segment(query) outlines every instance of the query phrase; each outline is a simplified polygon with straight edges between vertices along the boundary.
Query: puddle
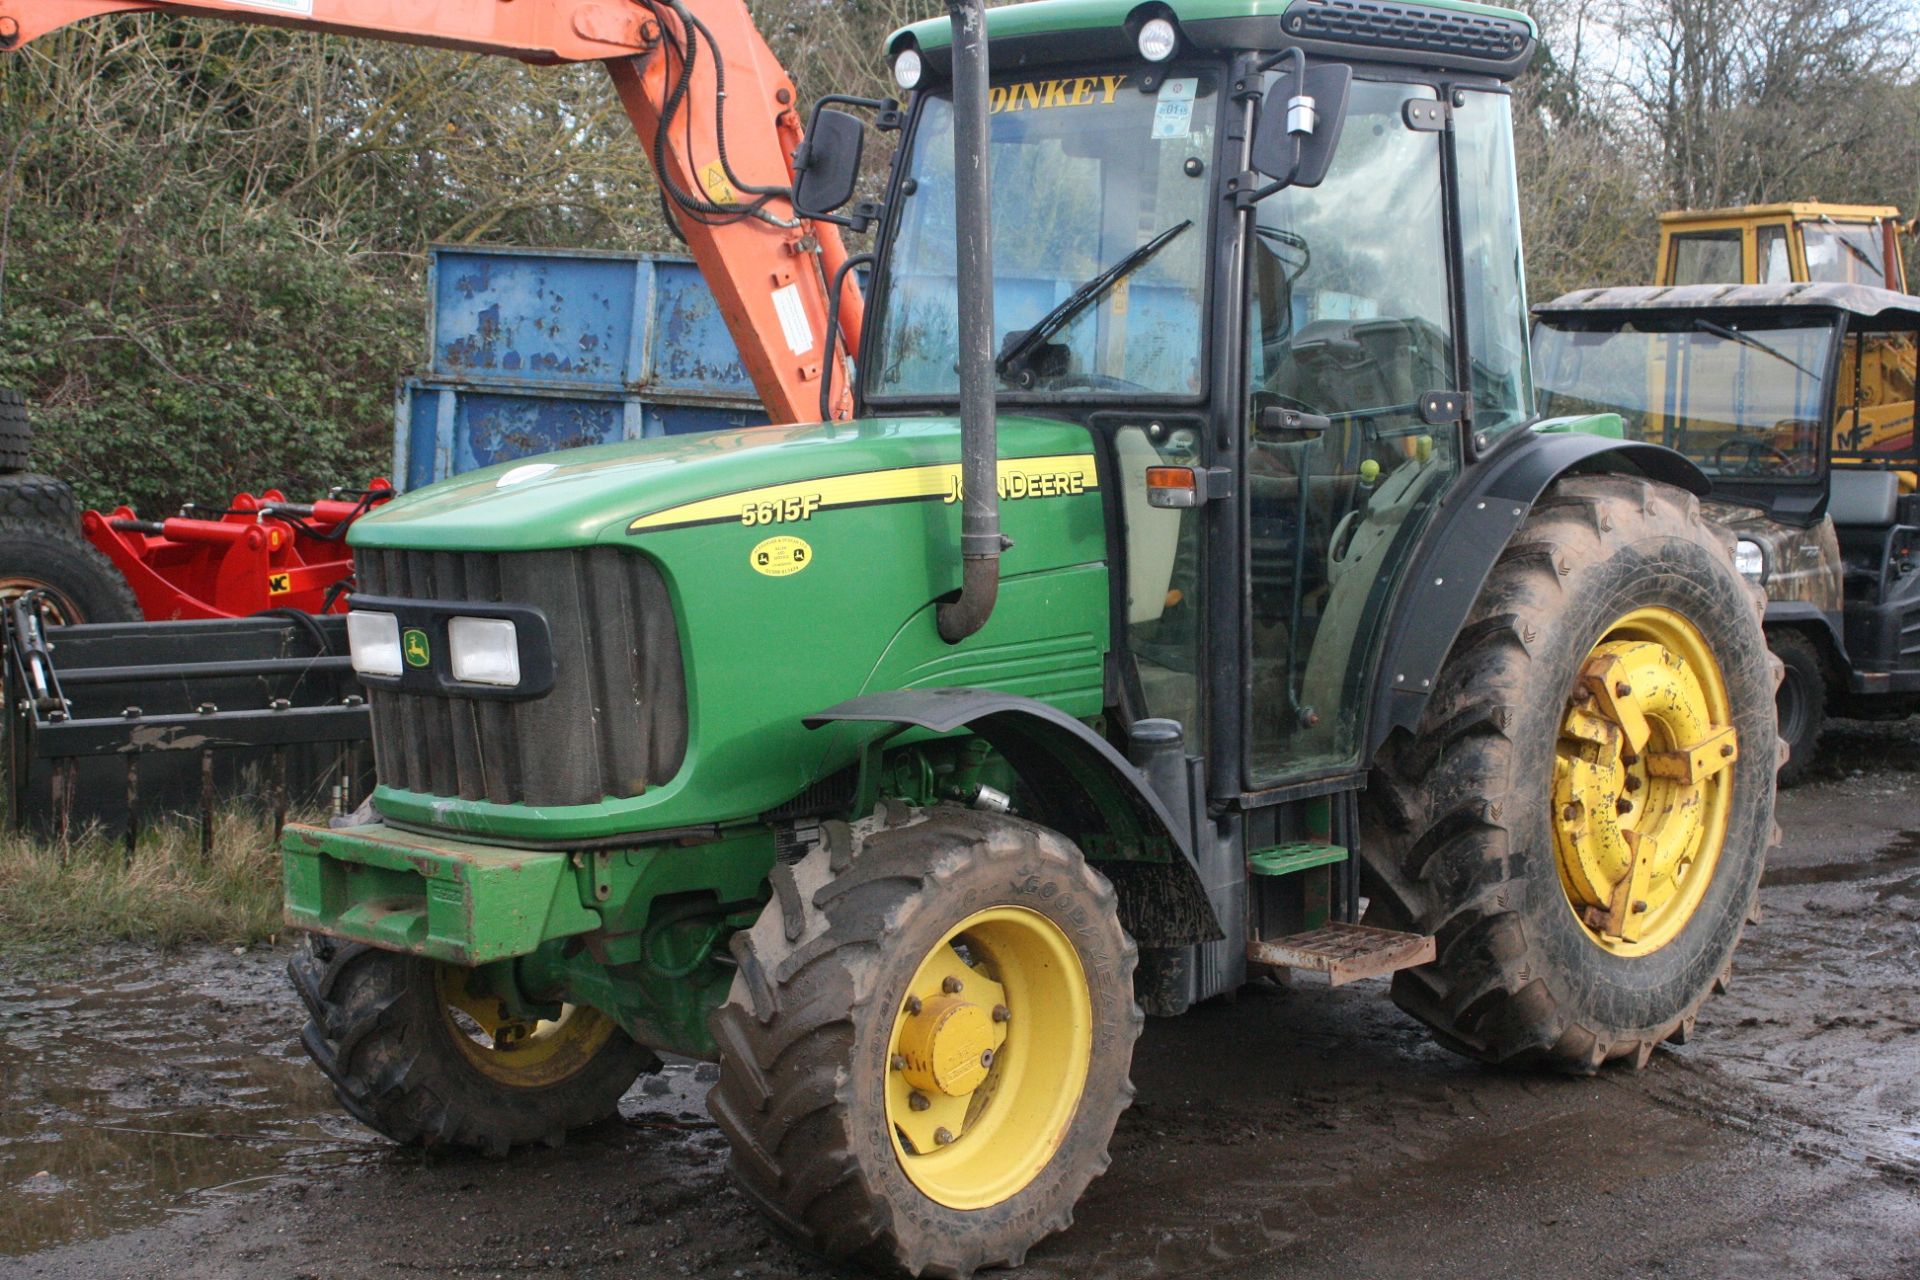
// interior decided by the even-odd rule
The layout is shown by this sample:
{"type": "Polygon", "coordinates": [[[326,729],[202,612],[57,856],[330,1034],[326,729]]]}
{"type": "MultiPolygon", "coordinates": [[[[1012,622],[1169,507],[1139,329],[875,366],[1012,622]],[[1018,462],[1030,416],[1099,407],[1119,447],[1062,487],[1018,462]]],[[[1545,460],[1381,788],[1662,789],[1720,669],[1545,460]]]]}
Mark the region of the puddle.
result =
{"type": "Polygon", "coordinates": [[[1871,857],[1814,865],[1770,866],[1763,874],[1762,887],[1810,885],[1874,880],[1909,870],[1920,870],[1920,832],[1909,831],[1897,834],[1871,857]]]}
{"type": "Polygon", "coordinates": [[[52,976],[16,959],[0,966],[0,1203],[0,1256],[16,1255],[202,1208],[223,1195],[249,1192],[288,1172],[344,1162],[369,1152],[368,1135],[339,1115],[330,1091],[295,1042],[301,1011],[285,980],[283,954],[206,951],[163,957],[130,948],[66,960],[52,976]]]}

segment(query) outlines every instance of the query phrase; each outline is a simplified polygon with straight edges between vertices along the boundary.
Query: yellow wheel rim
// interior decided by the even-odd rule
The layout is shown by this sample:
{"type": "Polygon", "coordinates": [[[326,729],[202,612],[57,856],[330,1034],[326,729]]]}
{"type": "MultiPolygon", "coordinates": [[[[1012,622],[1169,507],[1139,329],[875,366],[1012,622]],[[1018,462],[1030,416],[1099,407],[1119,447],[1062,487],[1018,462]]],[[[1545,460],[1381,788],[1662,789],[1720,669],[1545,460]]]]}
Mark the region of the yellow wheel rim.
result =
{"type": "Polygon", "coordinates": [[[589,1007],[565,1005],[557,1019],[534,1021],[513,1019],[495,995],[470,989],[471,971],[454,965],[435,964],[435,986],[453,1042],[466,1060],[495,1082],[511,1087],[533,1089],[559,1084],[585,1067],[606,1044],[617,1027],[611,1018],[589,1007]]]}
{"type": "Polygon", "coordinates": [[[884,1108],[893,1144],[904,1172],[921,1192],[949,1209],[983,1209],[1018,1194],[1042,1172],[1068,1131],[1085,1085],[1092,1050],[1092,1011],[1084,969],[1070,940],[1050,919],[1024,907],[1001,907],[978,912],[958,924],[921,960],[894,1019],[889,1040],[884,1108]]]}
{"type": "Polygon", "coordinates": [[[1707,642],[1688,620],[1667,608],[1646,608],[1629,613],[1609,627],[1583,664],[1560,728],[1553,768],[1554,842],[1560,883],[1575,918],[1598,946],[1619,956],[1645,956],[1672,941],[1684,929],[1706,892],[1726,837],[1738,747],[1724,678],[1707,642]]]}

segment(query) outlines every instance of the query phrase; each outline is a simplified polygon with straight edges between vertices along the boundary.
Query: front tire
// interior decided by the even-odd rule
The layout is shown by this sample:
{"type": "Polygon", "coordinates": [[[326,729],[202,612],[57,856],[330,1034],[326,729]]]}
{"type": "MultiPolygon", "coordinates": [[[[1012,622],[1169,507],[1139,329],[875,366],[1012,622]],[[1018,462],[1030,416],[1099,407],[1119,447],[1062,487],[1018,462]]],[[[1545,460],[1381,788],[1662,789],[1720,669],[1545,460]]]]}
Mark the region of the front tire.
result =
{"type": "Polygon", "coordinates": [[[1788,749],[1788,757],[1779,774],[1778,785],[1783,788],[1797,786],[1807,778],[1816,757],[1817,741],[1823,727],[1826,709],[1826,685],[1825,666],[1818,650],[1808,638],[1796,631],[1782,630],[1768,634],[1769,644],[1785,670],[1776,697],[1779,732],[1788,749]]]}
{"type": "Polygon", "coordinates": [[[1689,1035],[1699,1006],[1726,977],[1771,844],[1778,749],[1773,692],[1779,673],[1759,627],[1759,603],[1687,493],[1628,477],[1571,477],[1542,497],[1493,570],[1442,670],[1417,735],[1384,749],[1361,808],[1371,923],[1437,935],[1437,962],[1395,976],[1393,997],[1450,1048],[1485,1061],[1589,1073],[1612,1058],[1643,1064],[1661,1040],[1689,1035]]]}
{"type": "Polygon", "coordinates": [[[556,1021],[509,1029],[494,1003],[467,990],[464,969],[418,957],[314,935],[295,953],[288,972],[311,1015],[301,1042],[333,1085],[342,1106],[364,1125],[406,1146],[463,1148],[502,1156],[517,1145],[559,1145],[568,1134],[614,1116],[619,1099],[641,1073],[659,1069],[659,1059],[596,1010],[570,1006],[556,1021]]]}
{"type": "Polygon", "coordinates": [[[773,874],[775,894],[759,921],[732,943],[740,969],[727,1003],[712,1016],[722,1072],[707,1105],[733,1146],[732,1171],[743,1192],[801,1242],[833,1258],[855,1257],[916,1275],[967,1276],[982,1267],[1019,1265],[1032,1243],[1069,1225],[1073,1207],[1091,1180],[1107,1167],[1110,1137],[1133,1092],[1127,1073],[1143,1017],[1131,993],[1137,951],[1118,923],[1114,890],[1061,835],[1016,819],[946,808],[916,811],[895,805],[892,825],[868,821],[773,874]]]}

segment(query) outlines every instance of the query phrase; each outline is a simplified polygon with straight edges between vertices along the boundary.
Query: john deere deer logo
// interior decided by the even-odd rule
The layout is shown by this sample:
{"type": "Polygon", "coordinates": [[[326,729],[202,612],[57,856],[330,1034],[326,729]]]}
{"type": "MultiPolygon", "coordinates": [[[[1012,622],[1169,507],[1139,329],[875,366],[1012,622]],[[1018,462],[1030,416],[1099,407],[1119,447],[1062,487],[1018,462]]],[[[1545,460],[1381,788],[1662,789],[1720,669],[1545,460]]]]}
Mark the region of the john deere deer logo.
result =
{"type": "Polygon", "coordinates": [[[430,662],[430,648],[428,638],[425,632],[419,629],[407,629],[403,636],[403,650],[406,662],[413,667],[425,668],[430,662]]]}

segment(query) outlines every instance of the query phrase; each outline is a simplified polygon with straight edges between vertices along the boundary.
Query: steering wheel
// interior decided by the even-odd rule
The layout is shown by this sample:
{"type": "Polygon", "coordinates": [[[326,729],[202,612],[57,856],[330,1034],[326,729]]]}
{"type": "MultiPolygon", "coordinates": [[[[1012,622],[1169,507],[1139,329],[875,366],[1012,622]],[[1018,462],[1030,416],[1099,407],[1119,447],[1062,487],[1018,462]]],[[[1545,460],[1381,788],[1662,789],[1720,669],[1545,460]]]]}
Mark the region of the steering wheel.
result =
{"type": "Polygon", "coordinates": [[[1794,464],[1793,457],[1764,439],[1748,436],[1734,436],[1724,441],[1713,450],[1711,460],[1715,470],[1723,474],[1733,474],[1725,455],[1736,448],[1744,451],[1744,461],[1741,465],[1740,474],[1755,475],[1774,474],[1790,470],[1794,464]]]}

